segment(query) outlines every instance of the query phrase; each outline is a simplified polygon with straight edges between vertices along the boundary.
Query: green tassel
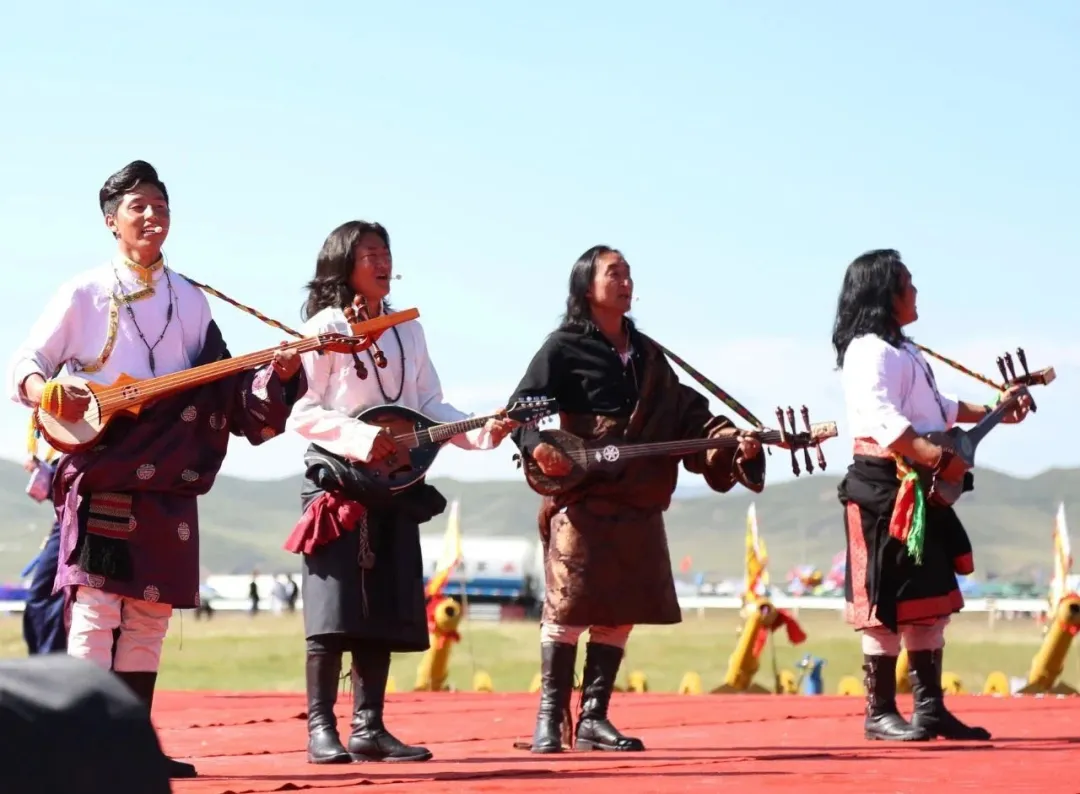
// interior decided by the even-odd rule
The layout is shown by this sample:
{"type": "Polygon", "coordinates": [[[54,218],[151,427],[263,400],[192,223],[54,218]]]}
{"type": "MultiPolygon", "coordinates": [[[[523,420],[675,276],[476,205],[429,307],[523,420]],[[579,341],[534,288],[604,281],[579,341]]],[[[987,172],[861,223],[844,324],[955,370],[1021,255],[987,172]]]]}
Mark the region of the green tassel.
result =
{"type": "Polygon", "coordinates": [[[908,535],[906,547],[909,555],[913,557],[916,565],[921,565],[923,561],[923,551],[926,529],[926,514],[925,495],[921,483],[917,481],[917,475],[910,471],[904,478],[915,477],[916,481],[914,485],[915,493],[915,503],[912,518],[912,523],[908,535]]]}

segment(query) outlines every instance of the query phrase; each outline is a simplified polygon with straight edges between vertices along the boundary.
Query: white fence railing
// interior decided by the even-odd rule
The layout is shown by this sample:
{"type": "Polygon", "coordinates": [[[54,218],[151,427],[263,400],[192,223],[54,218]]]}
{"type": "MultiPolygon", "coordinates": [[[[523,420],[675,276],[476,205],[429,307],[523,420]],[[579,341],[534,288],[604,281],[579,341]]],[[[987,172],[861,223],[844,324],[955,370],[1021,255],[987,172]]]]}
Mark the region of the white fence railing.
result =
{"type": "MultiPolygon", "coordinates": [[[[964,611],[971,613],[1015,612],[1024,613],[1046,612],[1048,605],[1047,599],[1015,599],[973,598],[966,600],[964,611]]],[[[778,595],[771,600],[780,609],[804,610],[841,611],[844,606],[844,599],[835,597],[798,597],[778,595]]],[[[742,605],[739,597],[704,595],[700,596],[683,596],[679,598],[680,607],[685,611],[722,610],[738,610],[742,605]]],[[[235,599],[213,599],[212,606],[215,611],[246,611],[250,609],[250,600],[235,599]]],[[[0,601],[0,613],[21,613],[24,608],[24,601],[0,601]]],[[[259,608],[266,612],[269,605],[269,599],[264,599],[259,608]]],[[[302,601],[297,601],[297,609],[302,608],[302,601]]]]}
{"type": "MultiPolygon", "coordinates": [[[[1047,611],[1048,603],[1047,599],[982,598],[966,598],[963,612],[1026,612],[1033,613],[1047,611]]],[[[792,610],[826,610],[839,611],[844,608],[844,599],[840,597],[805,597],[777,595],[770,600],[777,608],[792,610]]],[[[679,598],[680,607],[684,610],[723,609],[738,609],[742,606],[740,597],[710,596],[685,596],[679,598]]]]}

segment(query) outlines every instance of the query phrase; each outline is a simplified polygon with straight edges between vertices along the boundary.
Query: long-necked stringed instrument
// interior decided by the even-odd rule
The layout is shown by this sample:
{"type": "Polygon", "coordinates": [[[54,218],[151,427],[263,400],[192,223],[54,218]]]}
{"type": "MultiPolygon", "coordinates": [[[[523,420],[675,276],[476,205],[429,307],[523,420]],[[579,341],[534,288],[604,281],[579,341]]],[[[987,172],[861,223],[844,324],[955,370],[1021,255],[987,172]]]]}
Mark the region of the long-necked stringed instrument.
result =
{"type": "Polygon", "coordinates": [[[997,383],[990,378],[966,367],[958,362],[943,355],[923,345],[915,343],[915,347],[924,353],[943,362],[958,371],[1002,393],[1015,386],[1049,386],[1056,378],[1054,367],[1046,367],[1033,373],[1029,371],[1026,354],[1023,348],[1017,347],[1016,352],[1017,358],[1024,373],[1018,375],[1013,362],[1012,354],[1008,352],[996,358],[996,364],[1002,378],[1002,383],[997,383]]]}
{"type": "MultiPolygon", "coordinates": [[[[996,362],[998,369],[1002,376],[1005,389],[1017,386],[1031,386],[1038,385],[1047,386],[1055,380],[1056,374],[1053,367],[1047,367],[1032,373],[1028,370],[1026,354],[1023,348],[1016,348],[1017,358],[1023,370],[1023,374],[1017,375],[1011,354],[1007,352],[1002,356],[997,357],[996,362]]],[[[1030,411],[1035,412],[1037,408],[1032,400],[1030,411]]]]}
{"type": "MultiPolygon", "coordinates": [[[[614,473],[628,460],[648,456],[682,456],[712,449],[738,446],[742,438],[736,435],[649,443],[612,443],[606,440],[590,442],[563,430],[554,428],[539,431],[540,440],[551,445],[571,461],[572,466],[567,474],[558,476],[546,475],[530,455],[515,456],[531,489],[544,496],[557,494],[575,486],[592,472],[614,473]]],[[[808,472],[812,473],[814,469],[809,456],[808,447],[816,447],[819,468],[824,471],[826,464],[820,445],[822,441],[838,436],[836,422],[810,424],[808,411],[804,405],[801,413],[807,430],[800,432],[795,431],[793,409],[787,411],[792,430],[784,429],[782,412],[777,408],[777,414],[780,419],[780,430],[757,430],[752,433],[762,444],[780,446],[791,450],[794,472],[798,477],[799,471],[794,450],[803,448],[808,472]]]]}
{"type": "MultiPolygon", "coordinates": [[[[931,503],[943,506],[950,506],[956,503],[963,493],[964,474],[974,468],[976,448],[989,432],[998,426],[1016,405],[1022,396],[1030,397],[1027,386],[1020,386],[1001,401],[994,409],[968,430],[955,426],[947,431],[932,432],[922,435],[928,440],[942,447],[961,459],[966,470],[954,479],[945,479],[940,473],[936,473],[919,466],[912,467],[928,487],[927,498],[931,503]]],[[[1029,409],[1035,411],[1034,400],[1029,409]]]]}
{"type": "MultiPolygon", "coordinates": [[[[497,413],[453,422],[439,423],[419,412],[403,406],[388,404],[365,409],[356,418],[360,421],[387,429],[398,450],[381,460],[355,464],[368,478],[391,491],[400,491],[417,482],[425,476],[445,444],[458,434],[482,427],[497,413]]],[[[525,425],[533,424],[557,412],[559,407],[554,400],[546,398],[525,398],[516,402],[506,412],[507,417],[525,425]]]]}
{"type": "Polygon", "coordinates": [[[222,360],[161,376],[140,380],[123,374],[108,386],[93,383],[77,376],[60,376],[51,381],[64,386],[80,387],[90,394],[90,402],[81,418],[70,421],[53,416],[40,408],[35,409],[35,420],[44,438],[53,448],[66,453],[80,452],[94,446],[114,419],[120,415],[137,416],[143,407],[149,402],[218,380],[239,372],[254,369],[271,362],[279,350],[295,350],[300,353],[321,350],[351,353],[371,347],[382,333],[390,327],[420,316],[417,309],[409,309],[351,325],[351,334],[329,333],[303,338],[294,342],[241,356],[222,360]]]}

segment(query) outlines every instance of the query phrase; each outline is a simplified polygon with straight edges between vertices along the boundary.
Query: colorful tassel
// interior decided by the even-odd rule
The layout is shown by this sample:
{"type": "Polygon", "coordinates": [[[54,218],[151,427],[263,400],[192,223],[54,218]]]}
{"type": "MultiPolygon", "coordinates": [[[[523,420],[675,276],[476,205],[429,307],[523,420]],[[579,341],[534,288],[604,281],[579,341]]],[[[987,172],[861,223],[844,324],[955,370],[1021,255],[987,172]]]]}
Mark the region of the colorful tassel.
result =
{"type": "Polygon", "coordinates": [[[914,560],[916,565],[923,565],[923,553],[926,529],[925,493],[920,483],[916,479],[915,489],[915,503],[910,531],[908,535],[907,546],[908,553],[914,560]]]}
{"type": "Polygon", "coordinates": [[[922,565],[926,526],[925,495],[917,473],[909,469],[902,477],[893,512],[890,519],[889,534],[904,544],[910,556],[914,558],[916,565],[922,565]]]}

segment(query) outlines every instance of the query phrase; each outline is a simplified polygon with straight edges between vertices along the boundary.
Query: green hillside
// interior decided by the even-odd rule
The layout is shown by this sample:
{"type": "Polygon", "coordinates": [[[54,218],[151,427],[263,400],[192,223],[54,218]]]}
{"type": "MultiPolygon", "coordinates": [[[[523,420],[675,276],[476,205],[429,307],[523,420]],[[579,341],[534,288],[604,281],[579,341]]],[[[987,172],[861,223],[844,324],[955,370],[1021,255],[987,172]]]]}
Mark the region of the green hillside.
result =
{"type": "MultiPolygon", "coordinates": [[[[700,492],[675,500],[667,516],[672,559],[676,562],[690,554],[694,568],[733,576],[741,572],[746,508],[756,499],[759,525],[768,545],[774,575],[782,575],[792,566],[803,562],[827,567],[843,543],[841,515],[836,498],[837,476],[815,475],[771,486],[757,497],[741,490],[726,496],[700,492]]],[[[1036,568],[1049,569],[1051,521],[1060,501],[1073,516],[1080,516],[1080,472],[1079,468],[1051,470],[1031,479],[1020,479],[985,469],[977,472],[977,490],[965,496],[958,509],[973,538],[978,575],[1009,575],[1036,568]]],[[[300,480],[250,481],[220,476],[214,490],[201,503],[203,565],[208,573],[248,573],[255,567],[264,572],[297,569],[296,558],[280,549],[298,516],[300,480]]],[[[444,479],[431,481],[450,499],[461,499],[463,531],[472,535],[514,535],[536,537],[536,514],[539,498],[521,481],[462,482],[444,479]]],[[[0,460],[0,514],[5,517],[0,529],[0,581],[11,581],[36,550],[51,520],[50,507],[35,504],[25,494],[26,475],[18,464],[0,460]]],[[[442,516],[423,528],[426,533],[440,533],[445,525],[442,516]]]]}

